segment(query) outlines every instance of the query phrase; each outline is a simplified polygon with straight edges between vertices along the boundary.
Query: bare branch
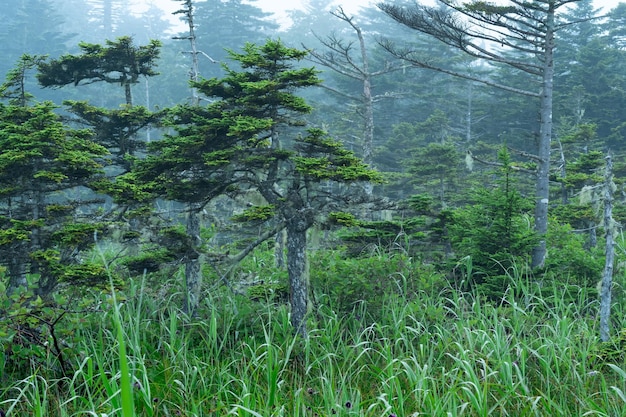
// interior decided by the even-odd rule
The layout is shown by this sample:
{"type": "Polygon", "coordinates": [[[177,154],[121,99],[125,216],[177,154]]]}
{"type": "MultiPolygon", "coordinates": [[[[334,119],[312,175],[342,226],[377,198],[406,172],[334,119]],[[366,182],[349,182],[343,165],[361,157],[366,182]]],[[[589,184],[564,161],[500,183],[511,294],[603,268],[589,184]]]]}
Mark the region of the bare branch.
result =
{"type": "Polygon", "coordinates": [[[360,101],[363,99],[360,97],[351,95],[329,86],[325,84],[320,84],[320,87],[324,88],[351,101],[360,101]]]}
{"type": "Polygon", "coordinates": [[[420,68],[425,68],[447,74],[452,76],[477,82],[503,90],[526,96],[538,98],[540,97],[540,93],[516,88],[495,82],[488,79],[482,78],[456,71],[446,69],[414,57],[414,51],[408,50],[398,50],[387,40],[381,40],[380,43],[383,48],[393,55],[405,61],[410,63],[414,66],[420,68]]]}
{"type": "Polygon", "coordinates": [[[540,162],[543,160],[538,156],[521,150],[519,150],[515,149],[508,146],[507,145],[507,149],[511,152],[526,158],[540,162]]]}

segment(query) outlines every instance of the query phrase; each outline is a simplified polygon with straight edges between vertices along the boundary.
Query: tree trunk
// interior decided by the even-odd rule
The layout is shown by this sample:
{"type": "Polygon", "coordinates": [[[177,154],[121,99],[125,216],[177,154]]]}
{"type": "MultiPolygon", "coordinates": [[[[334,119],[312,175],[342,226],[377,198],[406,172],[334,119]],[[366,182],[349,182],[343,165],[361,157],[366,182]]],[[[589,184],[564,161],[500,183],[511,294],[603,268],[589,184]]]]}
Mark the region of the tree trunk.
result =
{"type": "Polygon", "coordinates": [[[536,185],[535,230],[539,236],[540,240],[537,246],[533,249],[532,258],[532,268],[538,268],[543,267],[546,255],[546,237],[548,225],[549,185],[550,163],[552,128],[554,60],[554,47],[555,13],[554,4],[551,4],[546,21],[546,30],[544,60],[540,114],[540,125],[538,153],[538,164],[536,185]]]}
{"type": "Polygon", "coordinates": [[[613,193],[612,171],[613,165],[610,154],[606,158],[606,169],[604,189],[604,225],[606,233],[605,264],[602,280],[600,299],[600,337],[603,342],[609,341],[610,323],[611,295],[614,258],[614,248],[613,225],[612,211],[613,193]]]}
{"type": "Polygon", "coordinates": [[[294,329],[298,334],[305,338],[307,337],[306,318],[308,299],[308,286],[309,276],[307,256],[306,252],[307,242],[306,234],[307,228],[300,219],[289,219],[287,226],[287,265],[290,287],[291,317],[291,322],[294,329]]]}
{"type": "Polygon", "coordinates": [[[185,271],[186,289],[184,311],[191,316],[197,315],[197,309],[201,294],[202,279],[200,258],[197,249],[202,243],[200,235],[199,203],[191,203],[187,206],[189,210],[188,214],[186,228],[186,233],[190,242],[190,248],[188,249],[185,264],[185,271]]]}
{"type": "Polygon", "coordinates": [[[128,106],[132,106],[132,93],[131,86],[130,82],[126,82],[124,85],[125,95],[125,101],[128,106]]]}
{"type": "Polygon", "coordinates": [[[588,223],[589,231],[589,239],[588,241],[589,249],[595,248],[597,245],[597,240],[596,225],[595,221],[592,221],[588,223]]]}
{"type": "Polygon", "coordinates": [[[285,235],[284,231],[279,231],[275,237],[275,246],[274,251],[275,265],[277,269],[284,269],[285,265],[285,235]]]}
{"type": "MultiPolygon", "coordinates": [[[[188,248],[185,263],[185,276],[186,288],[185,299],[183,308],[185,312],[191,316],[196,315],[201,293],[202,280],[201,269],[201,260],[197,248],[202,244],[202,240],[200,236],[200,221],[199,214],[201,207],[199,203],[189,203],[187,206],[188,211],[186,229],[186,234],[191,246],[188,248]]],[[[192,63],[190,71],[190,81],[197,82],[199,78],[199,69],[198,54],[195,30],[193,4],[192,0],[186,0],[182,11],[187,22],[189,33],[189,38],[191,49],[192,63]]],[[[199,96],[196,88],[192,86],[192,106],[199,106],[199,96]]]]}
{"type": "Polygon", "coordinates": [[[9,281],[7,291],[7,296],[11,296],[14,292],[20,288],[27,288],[26,267],[25,261],[22,256],[17,255],[10,258],[8,267],[9,277],[9,281]]]}

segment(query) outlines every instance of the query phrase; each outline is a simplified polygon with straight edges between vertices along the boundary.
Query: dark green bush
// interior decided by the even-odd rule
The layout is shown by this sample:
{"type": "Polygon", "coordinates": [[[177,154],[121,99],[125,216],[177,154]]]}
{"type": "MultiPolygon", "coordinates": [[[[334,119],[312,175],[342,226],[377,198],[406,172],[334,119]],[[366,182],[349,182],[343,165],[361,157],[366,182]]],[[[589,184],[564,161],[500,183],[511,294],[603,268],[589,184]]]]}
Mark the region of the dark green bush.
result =
{"type": "Polygon", "coordinates": [[[346,257],[341,251],[331,251],[316,252],[311,258],[311,285],[316,295],[316,299],[321,300],[338,314],[343,315],[349,314],[356,309],[362,309],[367,312],[368,319],[372,321],[379,321],[380,317],[384,314],[383,307],[385,296],[395,294],[410,300],[417,292],[425,292],[429,294],[438,293],[445,285],[445,281],[442,275],[434,271],[433,266],[427,266],[407,255],[400,252],[390,253],[381,253],[375,256],[355,258],[346,257]]]}

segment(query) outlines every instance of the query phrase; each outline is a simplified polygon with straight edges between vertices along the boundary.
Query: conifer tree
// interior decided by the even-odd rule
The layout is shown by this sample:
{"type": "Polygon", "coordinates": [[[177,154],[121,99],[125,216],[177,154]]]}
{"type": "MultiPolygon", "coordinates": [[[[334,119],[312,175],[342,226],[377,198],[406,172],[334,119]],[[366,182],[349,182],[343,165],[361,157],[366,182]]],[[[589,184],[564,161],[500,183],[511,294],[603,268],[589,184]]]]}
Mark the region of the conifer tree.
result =
{"type": "Polygon", "coordinates": [[[507,274],[510,268],[515,266],[517,260],[527,258],[529,251],[536,243],[537,236],[529,227],[525,217],[531,210],[532,204],[522,196],[515,186],[515,180],[513,176],[513,164],[507,150],[503,147],[498,153],[497,188],[480,187],[473,190],[472,204],[454,211],[449,227],[452,246],[457,254],[472,263],[473,273],[465,284],[474,288],[478,288],[491,298],[498,298],[502,296],[510,283],[507,274]]]}
{"type": "Polygon", "coordinates": [[[140,106],[133,106],[132,86],[139,82],[140,77],[152,77],[158,74],[155,70],[156,62],[160,54],[161,42],[154,40],[143,46],[135,46],[131,37],[125,36],[113,41],[107,40],[105,45],[87,43],[83,42],[79,44],[82,54],[74,55],[69,54],[39,63],[37,78],[42,87],[59,88],[70,84],[75,86],[102,82],[113,85],[119,85],[124,89],[125,103],[121,108],[107,109],[96,106],[85,101],[67,100],[63,103],[77,116],[80,123],[92,127],[96,134],[96,139],[110,150],[114,157],[112,163],[125,169],[129,169],[128,155],[133,155],[144,144],[136,138],[138,131],[158,121],[160,115],[140,106]]]}
{"type": "Polygon", "coordinates": [[[159,122],[161,112],[153,112],[142,106],[133,106],[132,86],[138,83],[141,77],[152,77],[158,74],[155,70],[156,62],[160,55],[161,42],[154,40],[145,45],[135,45],[131,36],[124,36],[113,41],[107,40],[104,45],[82,42],[78,45],[83,53],[73,55],[69,54],[42,62],[38,66],[37,78],[42,87],[59,88],[69,85],[77,86],[97,83],[121,86],[124,92],[124,104],[113,109],[96,106],[86,101],[67,100],[63,102],[76,117],[74,121],[79,125],[90,127],[94,133],[94,139],[109,150],[109,156],[106,161],[108,176],[93,183],[99,193],[111,196],[118,205],[110,207],[106,213],[128,222],[124,238],[128,240],[126,245],[127,253],[131,255],[138,255],[141,234],[140,224],[146,218],[144,207],[140,207],[136,198],[138,191],[135,184],[117,180],[118,175],[128,171],[137,152],[145,147],[145,141],[139,138],[138,131],[159,122]]]}
{"type": "MultiPolygon", "coordinates": [[[[35,274],[39,276],[35,286],[37,294],[43,297],[49,295],[56,287],[59,282],[67,282],[102,279],[106,276],[101,268],[80,262],[79,253],[93,244],[93,232],[104,226],[85,219],[78,210],[84,203],[78,199],[80,189],[89,188],[94,180],[103,174],[102,160],[107,153],[106,149],[93,141],[91,132],[83,129],[72,129],[64,125],[59,116],[54,113],[55,106],[48,102],[32,104],[29,96],[23,89],[22,76],[9,76],[2,89],[10,103],[0,105],[0,199],[0,221],[2,228],[0,235],[0,250],[2,262],[7,266],[9,273],[8,294],[27,289],[27,274],[35,274]]],[[[22,74],[36,66],[38,59],[25,55],[11,75],[22,74]]]]}
{"type": "Polygon", "coordinates": [[[263,241],[284,227],[287,233],[287,266],[291,291],[292,325],[302,336],[307,335],[305,320],[308,302],[308,284],[306,250],[306,232],[325,210],[340,206],[343,196],[327,194],[321,185],[330,182],[353,183],[380,179],[378,175],[319,128],[305,130],[306,122],[303,118],[312,108],[294,92],[320,82],[313,68],[296,68],[296,63],[307,55],[305,51],[286,47],[281,41],[269,40],[263,45],[246,44],[241,53],[230,51],[230,57],[242,67],[239,71],[225,65],[226,77],[202,80],[194,84],[200,93],[215,100],[205,107],[181,106],[173,111],[172,118],[177,134],[150,146],[154,153],[138,164],[135,176],[151,182],[147,186],[156,193],[177,201],[206,203],[219,195],[254,191],[262,196],[267,205],[248,208],[247,213],[253,215],[263,211],[268,228],[256,242],[263,241]]]}
{"type": "Polygon", "coordinates": [[[124,88],[126,105],[133,106],[132,98],[131,85],[138,83],[140,76],[152,77],[158,74],[154,69],[160,53],[161,41],[153,40],[143,46],[134,46],[132,36],[123,36],[114,41],[107,40],[105,45],[82,42],[78,45],[83,54],[75,55],[67,54],[39,65],[38,81],[44,87],[61,87],[67,85],[91,84],[97,82],[105,82],[111,84],[119,84],[124,88]]]}

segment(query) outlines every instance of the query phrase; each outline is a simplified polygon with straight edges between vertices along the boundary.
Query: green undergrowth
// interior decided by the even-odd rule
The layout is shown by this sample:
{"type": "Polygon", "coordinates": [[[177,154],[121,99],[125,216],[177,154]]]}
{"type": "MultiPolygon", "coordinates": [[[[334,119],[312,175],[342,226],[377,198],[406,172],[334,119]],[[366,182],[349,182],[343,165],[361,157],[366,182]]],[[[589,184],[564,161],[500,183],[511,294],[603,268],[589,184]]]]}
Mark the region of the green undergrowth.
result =
{"type": "MultiPolygon", "coordinates": [[[[406,278],[430,282],[435,278],[407,269],[411,260],[401,257],[389,263],[398,270],[403,262],[404,279],[392,275],[393,281],[382,287],[384,270],[373,259],[357,274],[369,274],[379,298],[376,302],[350,304],[353,308],[338,309],[329,288],[320,284],[330,280],[325,274],[347,274],[348,267],[338,259],[324,259],[330,269],[322,271],[312,263],[312,281],[318,288],[309,320],[310,335],[307,341],[292,335],[288,307],[283,303],[256,301],[223,288],[206,292],[198,317],[191,319],[178,311],[173,288],[168,295],[145,280],[134,282],[122,293],[103,295],[99,309],[83,315],[81,325],[72,328],[72,345],[63,347],[68,368],[63,376],[53,371],[53,357],[47,365],[32,363],[30,371],[22,375],[12,370],[6,356],[0,357],[0,408],[8,416],[251,416],[261,417],[366,416],[620,416],[626,408],[626,373],[624,363],[624,333],[616,331],[615,341],[602,345],[598,340],[596,318],[597,302],[582,289],[577,297],[561,297],[557,291],[547,299],[534,284],[516,283],[497,304],[450,288],[422,291],[406,283],[406,278]]],[[[626,322],[615,320],[614,329],[626,328],[626,322]]],[[[622,317],[618,305],[614,317],[622,317]]]]}

